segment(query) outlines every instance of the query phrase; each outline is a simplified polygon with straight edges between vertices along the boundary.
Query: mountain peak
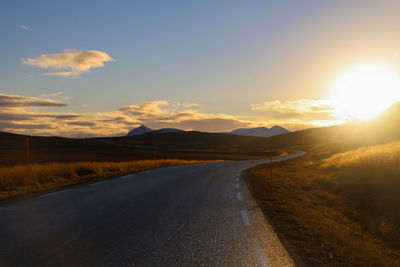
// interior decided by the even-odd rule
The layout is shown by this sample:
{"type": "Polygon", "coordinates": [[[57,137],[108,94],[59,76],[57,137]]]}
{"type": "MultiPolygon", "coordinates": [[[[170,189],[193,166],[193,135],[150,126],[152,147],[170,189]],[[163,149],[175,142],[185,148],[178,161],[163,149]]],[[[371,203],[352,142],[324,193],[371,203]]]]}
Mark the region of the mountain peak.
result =
{"type": "Polygon", "coordinates": [[[144,125],[140,125],[139,127],[135,128],[128,132],[127,136],[131,136],[140,135],[151,132],[153,132],[153,129],[150,128],[144,125]]]}
{"type": "Polygon", "coordinates": [[[164,128],[156,130],[154,130],[144,125],[140,125],[139,127],[135,128],[128,133],[127,136],[134,136],[141,135],[149,133],[158,134],[167,133],[171,133],[184,132],[184,130],[177,129],[171,128],[164,128]]]}
{"type": "Polygon", "coordinates": [[[276,125],[274,125],[274,126],[269,129],[285,129],[283,127],[276,125]]]}

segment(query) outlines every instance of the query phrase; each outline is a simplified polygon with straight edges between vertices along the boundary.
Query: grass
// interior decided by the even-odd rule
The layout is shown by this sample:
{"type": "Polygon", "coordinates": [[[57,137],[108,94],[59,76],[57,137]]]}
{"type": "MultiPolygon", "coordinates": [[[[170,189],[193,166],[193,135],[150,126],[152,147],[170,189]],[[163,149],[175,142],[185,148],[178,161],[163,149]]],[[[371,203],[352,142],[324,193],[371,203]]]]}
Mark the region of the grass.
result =
{"type": "MultiPolygon", "coordinates": [[[[376,146],[368,146],[344,152],[332,153],[326,153],[327,147],[310,149],[306,156],[288,161],[273,164],[273,192],[272,199],[269,193],[270,188],[268,173],[269,165],[262,165],[251,169],[245,172],[246,180],[252,193],[277,232],[281,234],[287,246],[300,260],[310,266],[400,266],[400,221],[398,213],[400,209],[400,171],[400,142],[376,146]]],[[[330,151],[337,151],[337,145],[330,151]]]]}
{"type": "Polygon", "coordinates": [[[346,168],[346,169],[355,167],[357,168],[361,167],[365,167],[386,168],[400,170],[400,142],[393,142],[382,145],[367,146],[352,150],[336,154],[324,160],[323,165],[324,168],[346,168]]]}
{"type": "MultiPolygon", "coordinates": [[[[335,191],[345,196],[354,208],[367,214],[375,221],[382,222],[387,225],[393,225],[400,228],[400,147],[400,142],[393,142],[382,145],[361,147],[357,149],[336,154],[324,160],[321,165],[322,171],[334,174],[336,182],[335,191]]],[[[400,248],[400,235],[397,246],[400,248]]]]}
{"type": "MultiPolygon", "coordinates": [[[[92,162],[88,161],[82,162],[60,163],[37,163],[31,165],[31,184],[32,192],[42,191],[59,188],[64,186],[98,180],[124,174],[137,172],[153,168],[199,163],[207,162],[209,161],[171,159],[161,159],[157,160],[142,160],[119,162],[92,162]]],[[[8,198],[14,196],[23,194],[27,192],[27,169],[26,165],[17,165],[13,166],[0,167],[0,199],[8,198]]]]}

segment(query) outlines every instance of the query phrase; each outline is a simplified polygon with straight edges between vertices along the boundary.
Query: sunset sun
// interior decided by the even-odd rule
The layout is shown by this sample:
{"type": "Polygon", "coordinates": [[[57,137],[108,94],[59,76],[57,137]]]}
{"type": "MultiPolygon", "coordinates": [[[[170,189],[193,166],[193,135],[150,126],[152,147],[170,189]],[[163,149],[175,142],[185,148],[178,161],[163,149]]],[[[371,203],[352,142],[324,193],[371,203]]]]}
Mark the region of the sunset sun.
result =
{"type": "Polygon", "coordinates": [[[374,117],[386,109],[392,104],[400,100],[400,75],[395,69],[385,65],[364,65],[351,68],[345,72],[336,79],[331,88],[331,98],[337,110],[341,115],[355,119],[366,120],[374,117]]]}

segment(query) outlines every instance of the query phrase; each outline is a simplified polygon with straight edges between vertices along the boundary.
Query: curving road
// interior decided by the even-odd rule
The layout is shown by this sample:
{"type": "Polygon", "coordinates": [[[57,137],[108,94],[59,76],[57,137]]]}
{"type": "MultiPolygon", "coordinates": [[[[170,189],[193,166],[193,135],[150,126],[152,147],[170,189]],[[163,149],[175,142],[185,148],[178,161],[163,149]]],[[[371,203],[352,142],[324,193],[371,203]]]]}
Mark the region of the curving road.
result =
{"type": "MultiPolygon", "coordinates": [[[[155,169],[93,184],[80,186],[6,204],[0,205],[0,266],[294,266],[292,260],[276,236],[240,178],[240,172],[254,165],[270,161],[259,160],[254,162],[248,161],[211,163],[155,169]]],[[[273,161],[284,160],[302,155],[305,153],[298,150],[293,154],[275,159],[273,161]]]]}

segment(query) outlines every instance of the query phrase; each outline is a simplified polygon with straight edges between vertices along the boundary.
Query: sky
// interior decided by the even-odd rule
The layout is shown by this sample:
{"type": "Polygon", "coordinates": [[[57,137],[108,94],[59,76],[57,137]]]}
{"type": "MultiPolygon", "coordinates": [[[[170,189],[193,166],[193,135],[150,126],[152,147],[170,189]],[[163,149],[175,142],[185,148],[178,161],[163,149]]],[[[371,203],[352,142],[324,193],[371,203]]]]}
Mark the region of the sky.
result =
{"type": "Polygon", "coordinates": [[[343,122],[343,117],[339,117],[330,103],[330,86],[340,73],[350,66],[365,62],[386,62],[398,68],[400,63],[400,1],[306,1],[98,1],[5,1],[0,1],[0,131],[37,135],[54,135],[79,137],[123,135],[133,128],[143,124],[155,129],[165,127],[216,132],[229,131],[237,128],[279,125],[294,130],[338,124],[343,122]]]}

